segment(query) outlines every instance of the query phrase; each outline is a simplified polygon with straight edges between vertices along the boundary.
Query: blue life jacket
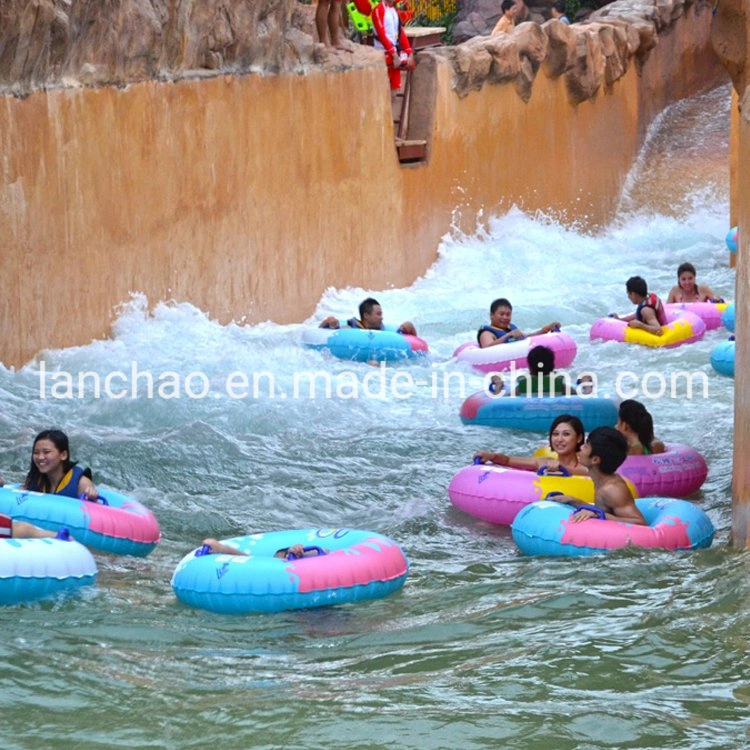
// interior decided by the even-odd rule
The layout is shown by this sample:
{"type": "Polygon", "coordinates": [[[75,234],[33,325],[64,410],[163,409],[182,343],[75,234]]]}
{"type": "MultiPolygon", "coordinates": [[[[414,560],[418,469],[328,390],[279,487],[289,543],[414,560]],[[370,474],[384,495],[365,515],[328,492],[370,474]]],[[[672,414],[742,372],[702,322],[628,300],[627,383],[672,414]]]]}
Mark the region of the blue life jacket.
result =
{"type": "Polygon", "coordinates": [[[81,477],[84,476],[91,479],[92,475],[90,468],[84,469],[77,465],[73,465],[64,475],[57,487],[54,491],[48,486],[46,481],[43,477],[36,485],[31,485],[28,489],[32,491],[44,493],[50,493],[75,498],[79,498],[78,488],[81,477]]]}
{"type": "MultiPolygon", "coordinates": [[[[482,332],[488,331],[494,334],[498,338],[499,338],[515,330],[518,330],[518,327],[511,323],[508,329],[502,329],[493,327],[489,325],[485,325],[480,328],[477,333],[477,344],[481,343],[479,340],[482,332]]],[[[508,340],[502,343],[507,343],[510,341],[508,340]]]]}
{"type": "MultiPolygon", "coordinates": [[[[349,327],[354,328],[365,329],[364,324],[360,320],[353,317],[345,322],[349,327]]],[[[371,329],[374,330],[385,330],[385,327],[382,323],[380,329],[371,329]]]]}

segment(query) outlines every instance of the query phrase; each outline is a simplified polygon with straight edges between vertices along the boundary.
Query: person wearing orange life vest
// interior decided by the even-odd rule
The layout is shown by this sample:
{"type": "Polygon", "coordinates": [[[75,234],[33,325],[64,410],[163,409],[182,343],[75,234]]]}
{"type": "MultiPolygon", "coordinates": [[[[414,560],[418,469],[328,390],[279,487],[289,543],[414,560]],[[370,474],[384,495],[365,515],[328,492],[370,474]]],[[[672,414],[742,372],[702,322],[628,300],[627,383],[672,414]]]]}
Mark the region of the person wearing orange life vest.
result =
{"type": "Polygon", "coordinates": [[[374,7],[371,14],[374,34],[374,48],[385,50],[385,57],[389,78],[391,90],[399,90],[401,86],[401,68],[404,67],[408,70],[413,70],[416,65],[412,48],[402,25],[394,0],[384,0],[374,7]]]}
{"type": "Polygon", "coordinates": [[[656,335],[663,335],[662,326],[667,323],[666,313],[661,300],[656,294],[648,292],[646,280],[639,276],[635,276],[628,279],[626,283],[626,293],[631,302],[637,306],[635,312],[621,317],[616,313],[612,313],[611,316],[627,322],[629,327],[638,328],[652,333],[656,335]]]}

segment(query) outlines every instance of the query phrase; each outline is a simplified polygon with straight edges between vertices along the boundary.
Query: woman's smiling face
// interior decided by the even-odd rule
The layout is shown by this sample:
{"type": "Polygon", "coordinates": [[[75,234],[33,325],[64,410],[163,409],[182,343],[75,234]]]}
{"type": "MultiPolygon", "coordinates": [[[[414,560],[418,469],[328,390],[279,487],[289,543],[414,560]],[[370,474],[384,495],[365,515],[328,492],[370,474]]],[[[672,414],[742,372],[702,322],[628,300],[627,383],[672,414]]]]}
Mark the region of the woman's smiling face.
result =
{"type": "Polygon", "coordinates": [[[32,456],[35,465],[41,474],[48,474],[53,472],[61,466],[68,457],[67,451],[60,451],[50,439],[40,439],[34,445],[32,456]]]}
{"type": "Polygon", "coordinates": [[[562,422],[556,426],[550,435],[550,447],[560,456],[568,456],[576,453],[578,449],[578,445],[580,438],[573,427],[568,423],[562,422]]]}

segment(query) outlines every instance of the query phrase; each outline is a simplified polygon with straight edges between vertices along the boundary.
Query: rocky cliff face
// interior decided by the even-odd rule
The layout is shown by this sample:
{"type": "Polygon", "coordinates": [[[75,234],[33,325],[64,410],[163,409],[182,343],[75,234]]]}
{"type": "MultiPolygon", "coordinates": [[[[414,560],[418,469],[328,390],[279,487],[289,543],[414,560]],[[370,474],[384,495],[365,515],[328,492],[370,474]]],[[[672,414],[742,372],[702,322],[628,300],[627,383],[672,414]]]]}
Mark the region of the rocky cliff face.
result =
{"type": "Polygon", "coordinates": [[[617,0],[590,15],[586,21],[569,26],[553,20],[540,25],[532,22],[518,24],[512,33],[495,36],[477,36],[460,45],[432,52],[450,60],[455,72],[457,93],[462,96],[473,90],[479,90],[486,83],[512,82],[521,98],[527,101],[531,95],[533,80],[542,64],[550,77],[565,76],[571,100],[577,103],[594,96],[601,88],[607,88],[624,75],[632,64],[640,65],[657,43],[658,35],[665,32],[693,6],[700,12],[710,12],[710,4],[705,0],[666,0],[656,3],[651,0],[617,0]]]}
{"type": "MultiPolygon", "coordinates": [[[[72,85],[121,85],[150,79],[167,80],[221,73],[266,72],[304,72],[312,67],[333,70],[381,61],[372,48],[357,46],[355,52],[336,52],[313,41],[313,7],[294,0],[51,0],[2,0],[0,7],[0,90],[22,96],[36,89],[72,85]]],[[[534,78],[541,65],[551,77],[564,75],[572,101],[581,102],[623,76],[633,62],[639,65],[657,42],[657,38],[692,6],[709,12],[711,0],[619,0],[592,14],[586,22],[567,27],[557,21],[520,23],[512,33],[497,37],[477,36],[464,43],[428,53],[449,59],[455,73],[455,88],[460,97],[489,83],[512,82],[522,99],[529,99],[534,78]]],[[[740,0],[720,2],[717,23],[722,25],[720,53],[734,78],[744,78],[745,20],[740,0]]]]}
{"type": "Polygon", "coordinates": [[[742,96],[748,84],[746,55],[750,44],[750,13],[746,2],[742,0],[724,0],[716,5],[714,21],[712,28],[712,44],[718,56],[729,73],[738,94],[742,96]]]}
{"type": "Polygon", "coordinates": [[[312,35],[312,15],[314,7],[290,0],[3,0],[0,4],[0,88],[20,95],[38,89],[81,83],[88,85],[119,85],[149,79],[175,79],[210,71],[237,72],[260,71],[271,73],[286,71],[302,72],[311,65],[340,65],[345,54],[326,50],[314,43],[312,35]]]}

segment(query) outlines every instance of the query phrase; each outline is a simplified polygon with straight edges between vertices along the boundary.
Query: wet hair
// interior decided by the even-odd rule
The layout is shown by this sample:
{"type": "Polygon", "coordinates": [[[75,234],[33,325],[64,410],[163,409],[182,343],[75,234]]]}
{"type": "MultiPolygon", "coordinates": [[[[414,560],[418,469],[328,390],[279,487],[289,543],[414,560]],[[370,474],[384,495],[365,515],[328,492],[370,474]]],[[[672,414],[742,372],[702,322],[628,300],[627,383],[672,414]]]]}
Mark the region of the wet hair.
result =
{"type": "Polygon", "coordinates": [[[628,279],[626,283],[626,288],[627,292],[632,292],[645,297],[648,293],[648,289],[646,281],[641,276],[633,276],[628,279]]]}
{"type": "Polygon", "coordinates": [[[504,298],[497,298],[491,303],[490,310],[491,315],[500,307],[508,307],[512,312],[512,306],[508,299],[504,298]]]}
{"type": "Polygon", "coordinates": [[[503,0],[501,7],[502,12],[504,13],[511,8],[516,4],[516,0],[503,0]]]}
{"type": "Polygon", "coordinates": [[[543,345],[537,345],[530,350],[527,356],[527,361],[530,373],[534,375],[542,374],[547,375],[553,372],[555,365],[555,356],[553,350],[543,345]]]}
{"type": "Polygon", "coordinates": [[[698,276],[695,268],[692,264],[688,262],[684,262],[678,267],[677,271],[677,275],[678,281],[683,272],[689,272],[693,274],[693,276],[698,276]]]}
{"type": "Polygon", "coordinates": [[[375,306],[379,306],[380,304],[377,300],[371,297],[368,297],[360,303],[359,308],[359,317],[360,321],[364,319],[365,316],[371,314],[375,306]]]}
{"type": "Polygon", "coordinates": [[[618,418],[629,426],[637,435],[639,440],[644,447],[649,448],[654,439],[653,419],[651,415],[643,404],[632,399],[622,401],[618,410],[618,418]]]}
{"type": "Polygon", "coordinates": [[[41,490],[46,486],[46,481],[44,475],[39,471],[34,462],[33,457],[33,451],[39,441],[44,440],[48,440],[53,443],[56,449],[61,452],[67,452],[68,456],[63,463],[63,474],[67,473],[76,463],[70,459],[70,454],[69,441],[67,436],[63,431],[53,429],[51,430],[45,430],[37,434],[34,440],[32,448],[32,457],[29,471],[23,486],[26,489],[31,489],[36,491],[41,490]]]}
{"type": "Polygon", "coordinates": [[[585,437],[585,432],[583,424],[579,418],[573,415],[567,414],[562,414],[555,418],[550,427],[549,434],[550,449],[552,446],[552,434],[557,427],[561,424],[569,424],[576,434],[577,439],[576,448],[578,451],[582,447],[585,437]]]}
{"type": "Polygon", "coordinates": [[[556,11],[560,13],[565,14],[566,10],[566,0],[556,0],[552,6],[556,11]]]}
{"type": "Polygon", "coordinates": [[[591,449],[591,455],[600,458],[599,469],[605,474],[614,474],[626,459],[628,452],[628,446],[626,438],[614,428],[606,426],[596,428],[590,432],[587,441],[591,449]]]}

